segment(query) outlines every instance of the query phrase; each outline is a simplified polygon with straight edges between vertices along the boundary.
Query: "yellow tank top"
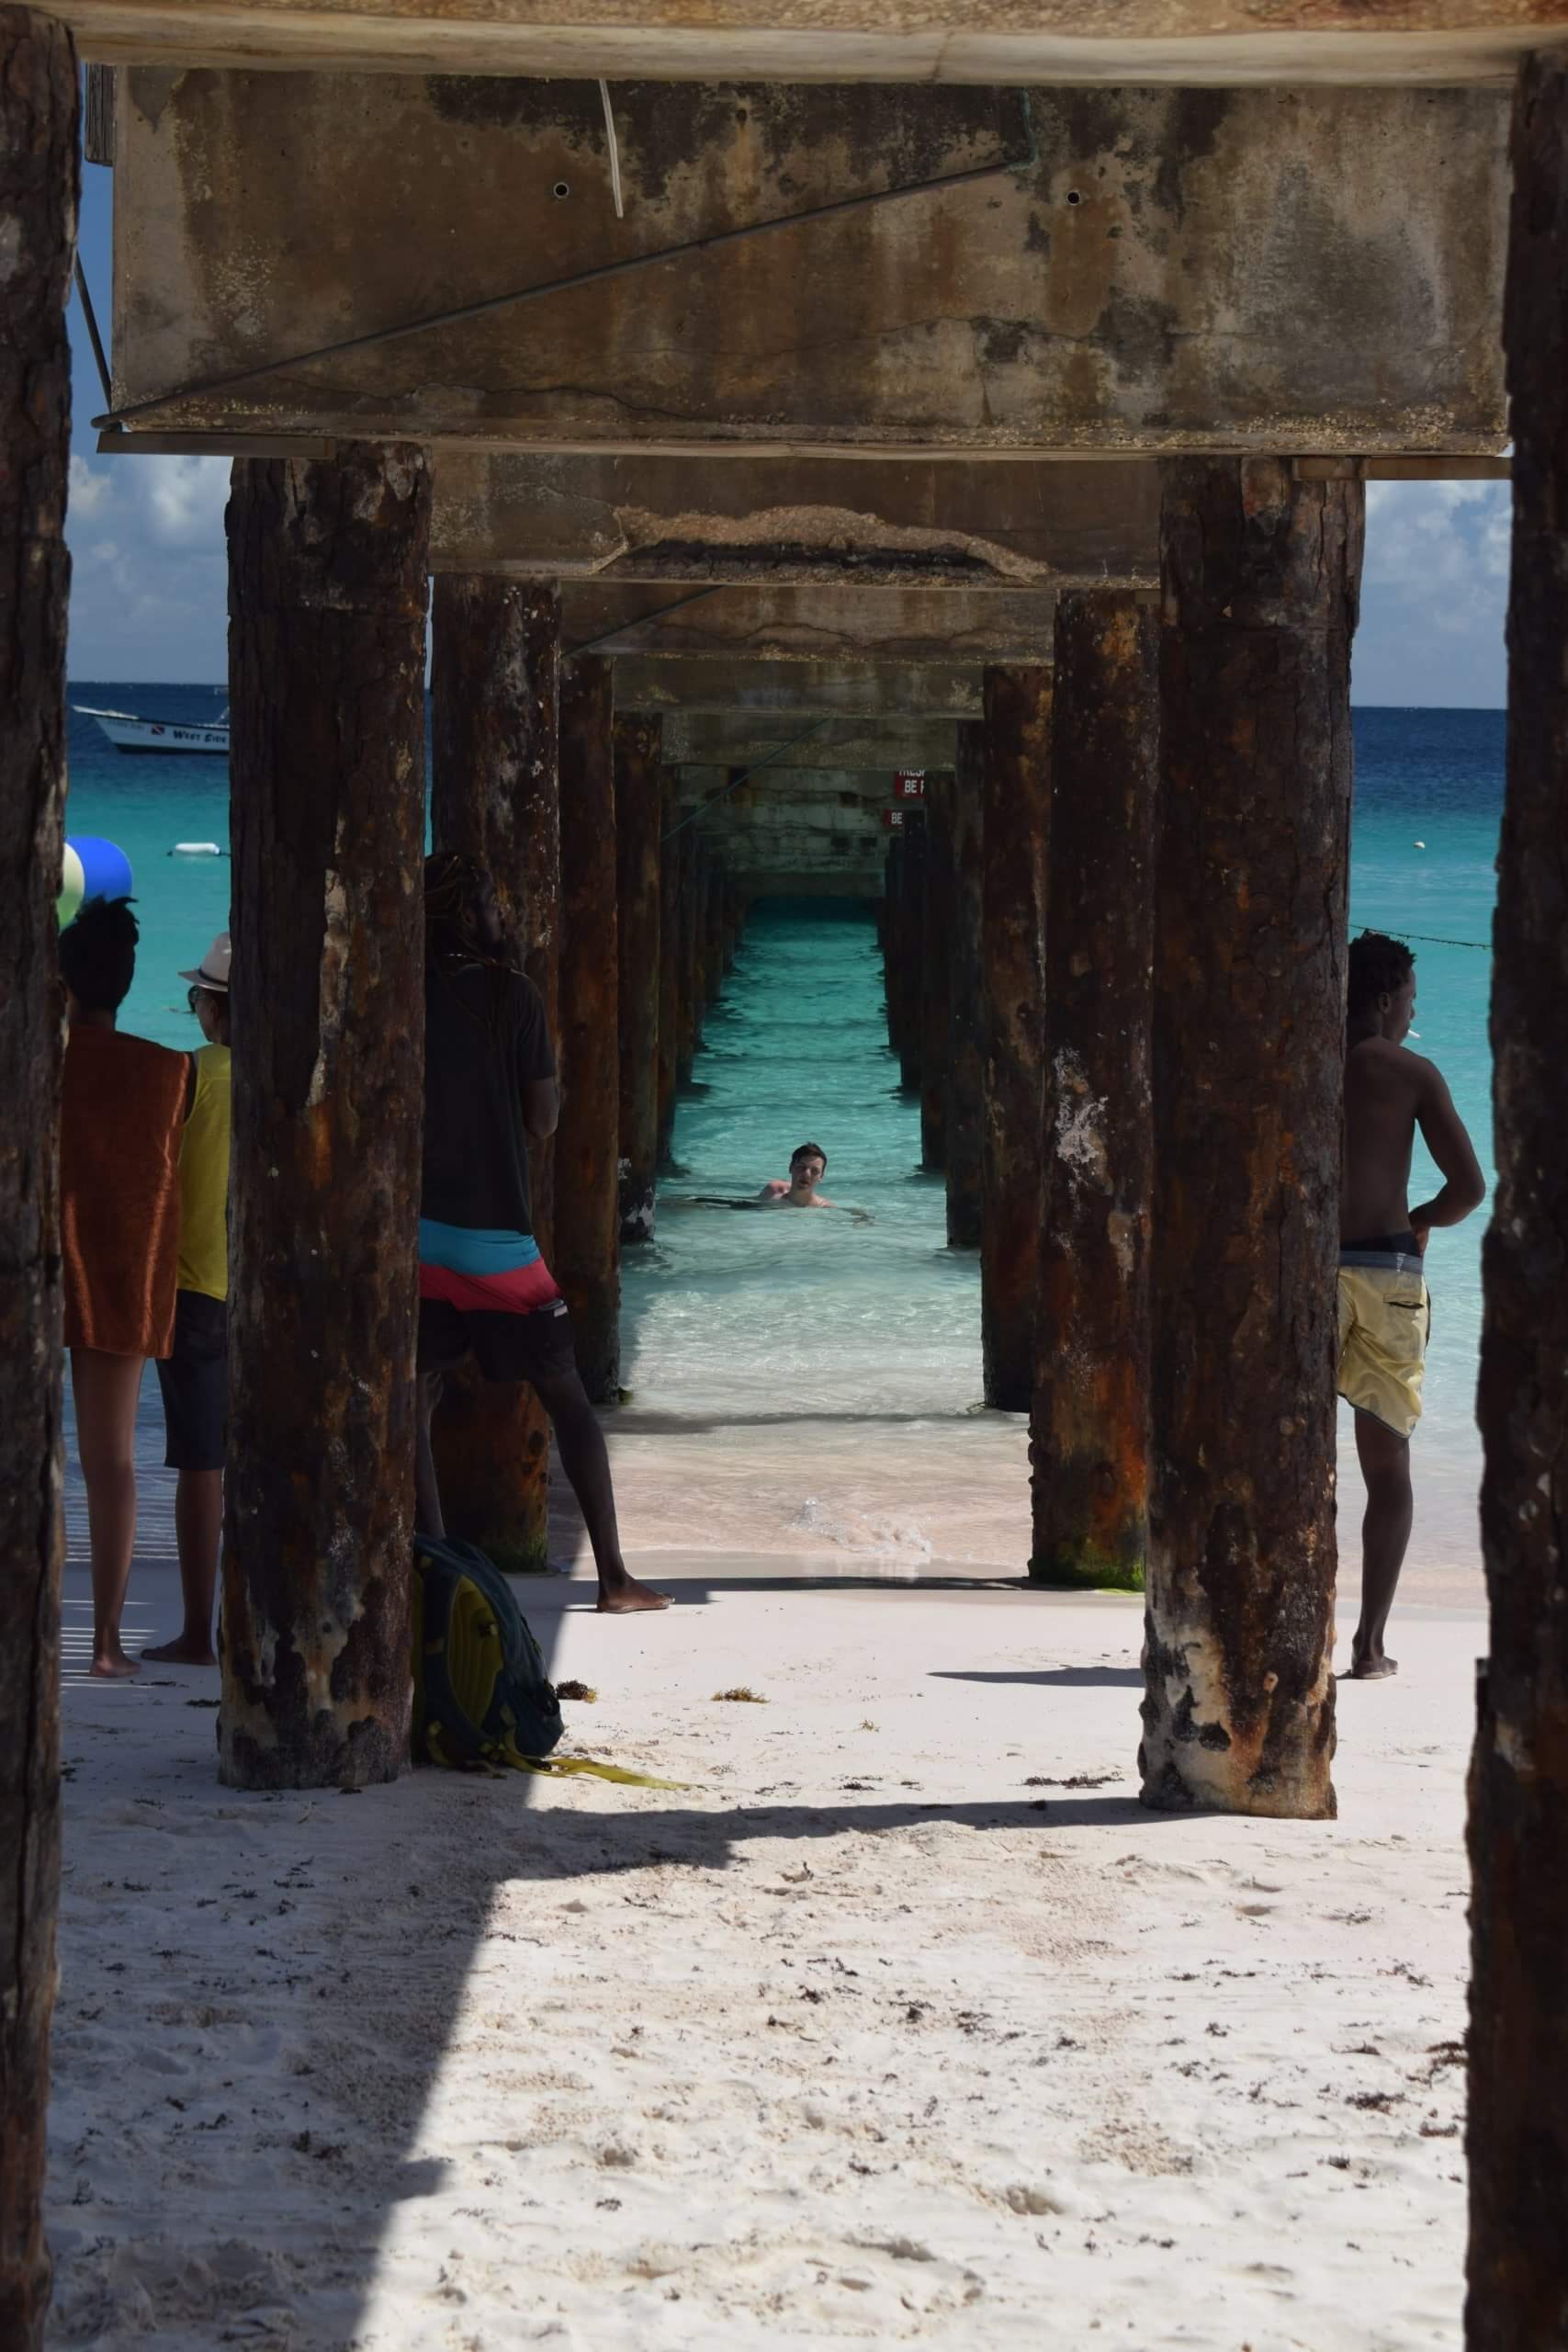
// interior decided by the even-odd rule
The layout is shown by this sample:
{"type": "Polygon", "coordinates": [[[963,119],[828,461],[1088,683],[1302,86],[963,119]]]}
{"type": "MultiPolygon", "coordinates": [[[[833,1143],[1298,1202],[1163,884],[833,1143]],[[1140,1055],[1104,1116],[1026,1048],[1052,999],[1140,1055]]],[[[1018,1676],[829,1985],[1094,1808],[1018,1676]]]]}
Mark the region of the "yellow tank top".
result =
{"type": "Polygon", "coordinates": [[[231,1048],[209,1043],[197,1051],[195,1101],[184,1128],[180,1156],[181,1220],[177,1280],[179,1288],[198,1292],[220,1300],[227,1297],[227,1220],[231,1142],[231,1048]]]}

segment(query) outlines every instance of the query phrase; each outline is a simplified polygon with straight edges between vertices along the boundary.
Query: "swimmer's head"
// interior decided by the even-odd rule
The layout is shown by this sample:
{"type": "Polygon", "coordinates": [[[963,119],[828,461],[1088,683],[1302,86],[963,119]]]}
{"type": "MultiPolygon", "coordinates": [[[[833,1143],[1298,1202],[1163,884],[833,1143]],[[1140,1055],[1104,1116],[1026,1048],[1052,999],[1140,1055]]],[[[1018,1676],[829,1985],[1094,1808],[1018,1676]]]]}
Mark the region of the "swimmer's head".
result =
{"type": "Polygon", "coordinates": [[[820,1146],[813,1142],[806,1142],[792,1153],[789,1165],[792,1182],[810,1189],[825,1176],[827,1166],[827,1155],[820,1146]]]}

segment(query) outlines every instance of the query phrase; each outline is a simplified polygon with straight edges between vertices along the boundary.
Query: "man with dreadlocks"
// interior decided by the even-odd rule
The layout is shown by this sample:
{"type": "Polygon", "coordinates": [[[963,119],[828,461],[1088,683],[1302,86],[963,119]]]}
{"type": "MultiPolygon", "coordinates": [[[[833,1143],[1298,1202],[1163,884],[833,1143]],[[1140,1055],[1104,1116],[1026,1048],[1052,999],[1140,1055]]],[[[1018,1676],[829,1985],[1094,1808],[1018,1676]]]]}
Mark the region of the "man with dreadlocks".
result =
{"type": "Polygon", "coordinates": [[[537,990],[510,958],[491,881],[471,859],[446,852],[427,859],[424,871],[426,1043],[425,1112],[420,1234],[419,1402],[415,1497],[421,1532],[436,1537],[445,1532],[429,1429],[443,1374],[472,1353],[487,1381],[529,1382],[552,1421],[561,1464],[581,1508],[599,1571],[599,1610],[617,1613],[665,1608],[668,1599],[629,1576],[620,1551],[607,1451],[601,1428],[578,1374],[569,1312],[533,1236],[527,1145],[555,1132],[559,1098],[543,1004],[537,990]]]}

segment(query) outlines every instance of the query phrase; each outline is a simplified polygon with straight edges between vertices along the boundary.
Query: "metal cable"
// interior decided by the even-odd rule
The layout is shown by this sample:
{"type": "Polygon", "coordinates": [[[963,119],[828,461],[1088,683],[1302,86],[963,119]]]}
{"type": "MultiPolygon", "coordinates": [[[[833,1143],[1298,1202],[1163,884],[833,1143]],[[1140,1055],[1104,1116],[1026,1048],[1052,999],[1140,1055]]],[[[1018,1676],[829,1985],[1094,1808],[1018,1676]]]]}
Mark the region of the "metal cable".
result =
{"type": "Polygon", "coordinates": [[[820,719],[798,735],[778,745],[769,753],[729,780],[724,787],[692,810],[661,836],[661,842],[668,842],[750,780],[753,775],[774,763],[787,752],[815,738],[834,723],[833,716],[820,719]]]}

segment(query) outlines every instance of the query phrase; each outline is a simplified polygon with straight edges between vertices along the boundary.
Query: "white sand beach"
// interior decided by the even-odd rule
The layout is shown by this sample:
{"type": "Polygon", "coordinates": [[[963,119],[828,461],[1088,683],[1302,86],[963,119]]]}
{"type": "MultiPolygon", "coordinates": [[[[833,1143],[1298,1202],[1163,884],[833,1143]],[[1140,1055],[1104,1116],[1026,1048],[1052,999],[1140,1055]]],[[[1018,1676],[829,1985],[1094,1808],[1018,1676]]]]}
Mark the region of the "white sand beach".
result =
{"type": "MultiPolygon", "coordinates": [[[[710,1495],[732,1485],[700,1548],[669,1548],[682,1450],[629,1433],[614,1441],[632,1564],[677,1597],[666,1619],[601,1621],[581,1570],[523,1588],[554,1673],[597,1686],[597,1704],[569,1706],[569,1745],[688,1783],[677,1792],[421,1772],[374,1792],[256,1797],[218,1787],[211,1675],[149,1668],[135,1687],[84,1680],[85,1569],[69,1570],[68,1812],[51,2199],[59,2344],[200,2352],[223,2344],[438,2352],[541,2341],[584,2348],[847,2343],[1390,2352],[1461,2343],[1463,1782],[1480,1616],[1412,1603],[1396,1619],[1399,1680],[1341,1690],[1337,1824],[1153,1816],[1135,1804],[1140,1609],[1125,1599],[1059,1600],[1018,1589],[1016,1547],[921,1515],[939,1487],[962,1498],[966,1476],[931,1431],[809,1452],[819,1513],[864,1542],[735,1548],[736,1534],[770,1522],[759,1463],[731,1432],[694,1439],[710,1495]],[[716,1700],[743,1683],[765,1703],[716,1700]]],[[[129,1634],[151,1640],[177,1622],[174,1565],[154,1556],[137,1569],[129,1634]]],[[[997,1420],[957,1432],[1003,1459],[1021,1432],[997,1420]]]]}

